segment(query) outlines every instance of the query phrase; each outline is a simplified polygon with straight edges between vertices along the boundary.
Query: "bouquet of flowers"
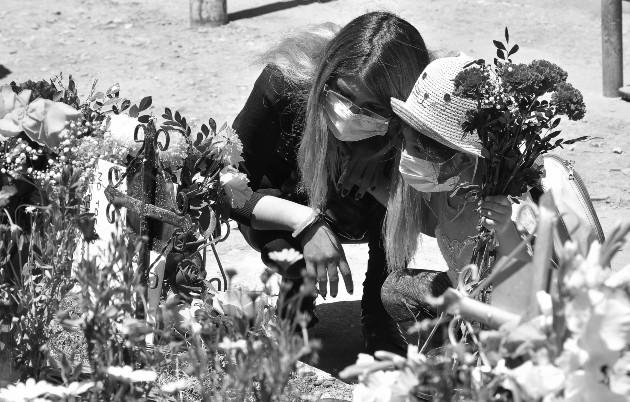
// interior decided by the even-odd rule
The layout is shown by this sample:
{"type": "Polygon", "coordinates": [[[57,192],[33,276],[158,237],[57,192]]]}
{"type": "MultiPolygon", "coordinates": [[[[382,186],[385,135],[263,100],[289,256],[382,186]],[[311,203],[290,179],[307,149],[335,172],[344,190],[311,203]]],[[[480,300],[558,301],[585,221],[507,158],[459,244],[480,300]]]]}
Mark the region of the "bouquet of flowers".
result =
{"type": "MultiPolygon", "coordinates": [[[[514,63],[511,58],[519,49],[518,45],[509,47],[509,32],[505,28],[505,43],[495,40],[497,55],[492,66],[478,59],[458,74],[455,79],[455,95],[476,101],[476,107],[467,111],[462,127],[465,133],[478,136],[482,147],[481,152],[487,163],[481,186],[472,189],[472,194],[481,197],[496,195],[505,195],[516,198],[521,196],[532,188],[540,188],[540,179],[545,175],[540,156],[566,144],[571,144],[588,138],[583,137],[567,140],[558,137],[561,131],[557,129],[561,119],[557,116],[565,115],[571,120],[581,120],[585,114],[585,107],[581,92],[566,82],[567,73],[558,66],[546,60],[535,60],[528,64],[514,63]]],[[[473,259],[480,267],[488,265],[483,256],[492,234],[481,226],[477,251],[473,259]]]]}

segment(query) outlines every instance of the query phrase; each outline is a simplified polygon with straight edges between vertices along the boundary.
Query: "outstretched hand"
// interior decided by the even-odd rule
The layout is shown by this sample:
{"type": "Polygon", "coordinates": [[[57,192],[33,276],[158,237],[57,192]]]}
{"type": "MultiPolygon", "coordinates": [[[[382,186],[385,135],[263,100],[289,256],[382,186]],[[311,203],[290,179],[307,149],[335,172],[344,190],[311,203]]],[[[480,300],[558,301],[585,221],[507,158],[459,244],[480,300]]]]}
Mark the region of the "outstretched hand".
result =
{"type": "Polygon", "coordinates": [[[330,283],[330,295],[335,298],[338,293],[339,277],[337,269],[341,274],[348,293],[352,294],[354,289],[350,268],[348,264],[340,241],[325,221],[320,221],[307,230],[302,239],[303,254],[306,265],[306,269],[308,274],[316,277],[319,285],[319,292],[324,298],[327,294],[328,281],[330,283]]]}

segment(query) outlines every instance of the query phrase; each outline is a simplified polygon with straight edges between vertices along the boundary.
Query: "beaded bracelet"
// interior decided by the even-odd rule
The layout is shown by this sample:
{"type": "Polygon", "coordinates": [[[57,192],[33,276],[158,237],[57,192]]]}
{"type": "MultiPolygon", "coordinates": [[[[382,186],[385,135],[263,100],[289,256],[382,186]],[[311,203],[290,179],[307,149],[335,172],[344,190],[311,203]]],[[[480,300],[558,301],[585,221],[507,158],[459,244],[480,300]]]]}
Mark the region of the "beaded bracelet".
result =
{"type": "Polygon", "coordinates": [[[292,238],[296,238],[308,229],[314,225],[322,219],[322,215],[320,209],[315,209],[309,217],[292,233],[292,238]]]}

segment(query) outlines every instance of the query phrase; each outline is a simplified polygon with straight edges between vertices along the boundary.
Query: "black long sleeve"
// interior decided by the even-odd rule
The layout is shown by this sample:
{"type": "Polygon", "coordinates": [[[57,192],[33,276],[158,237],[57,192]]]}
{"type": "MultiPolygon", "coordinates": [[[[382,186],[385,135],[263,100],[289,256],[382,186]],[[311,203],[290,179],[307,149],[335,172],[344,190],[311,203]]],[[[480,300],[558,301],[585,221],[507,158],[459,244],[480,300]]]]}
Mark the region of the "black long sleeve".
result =
{"type": "Polygon", "coordinates": [[[234,121],[233,126],[243,144],[243,161],[238,169],[247,174],[250,186],[254,192],[252,196],[242,208],[231,208],[230,217],[240,223],[250,226],[252,210],[261,198],[270,193],[275,193],[284,198],[295,200],[299,197],[295,191],[298,177],[296,159],[297,149],[302,132],[301,117],[304,113],[291,97],[291,87],[276,68],[267,66],[257,80],[245,105],[234,121]]]}

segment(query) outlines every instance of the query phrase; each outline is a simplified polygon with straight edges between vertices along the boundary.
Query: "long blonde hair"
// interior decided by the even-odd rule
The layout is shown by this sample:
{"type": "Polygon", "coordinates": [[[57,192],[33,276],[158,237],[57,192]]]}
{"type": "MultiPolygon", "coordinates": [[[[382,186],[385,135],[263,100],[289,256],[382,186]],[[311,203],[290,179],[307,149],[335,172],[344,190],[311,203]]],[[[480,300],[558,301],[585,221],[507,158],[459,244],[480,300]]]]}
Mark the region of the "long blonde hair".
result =
{"type": "MultiPolygon", "coordinates": [[[[393,14],[386,12],[371,12],[358,17],[343,27],[329,43],[322,56],[321,62],[316,71],[308,99],[304,132],[298,154],[298,163],[300,170],[302,185],[308,194],[310,207],[324,208],[329,198],[329,188],[334,187],[341,173],[339,149],[340,142],[334,137],[330,135],[324,113],[324,86],[330,79],[338,77],[358,77],[372,91],[383,105],[390,106],[390,98],[406,99],[411,91],[416,79],[428,63],[429,57],[425,44],[420,34],[412,25],[393,14]]],[[[391,124],[389,138],[394,137],[393,129],[397,125],[391,124]]]]}
{"type": "Polygon", "coordinates": [[[310,25],[290,32],[279,42],[257,57],[256,64],[270,65],[275,67],[280,73],[293,92],[288,94],[294,103],[294,109],[300,109],[305,110],[309,93],[314,81],[317,68],[321,62],[324,51],[331,40],[339,31],[340,27],[333,23],[328,22],[323,24],[310,25]]]}

